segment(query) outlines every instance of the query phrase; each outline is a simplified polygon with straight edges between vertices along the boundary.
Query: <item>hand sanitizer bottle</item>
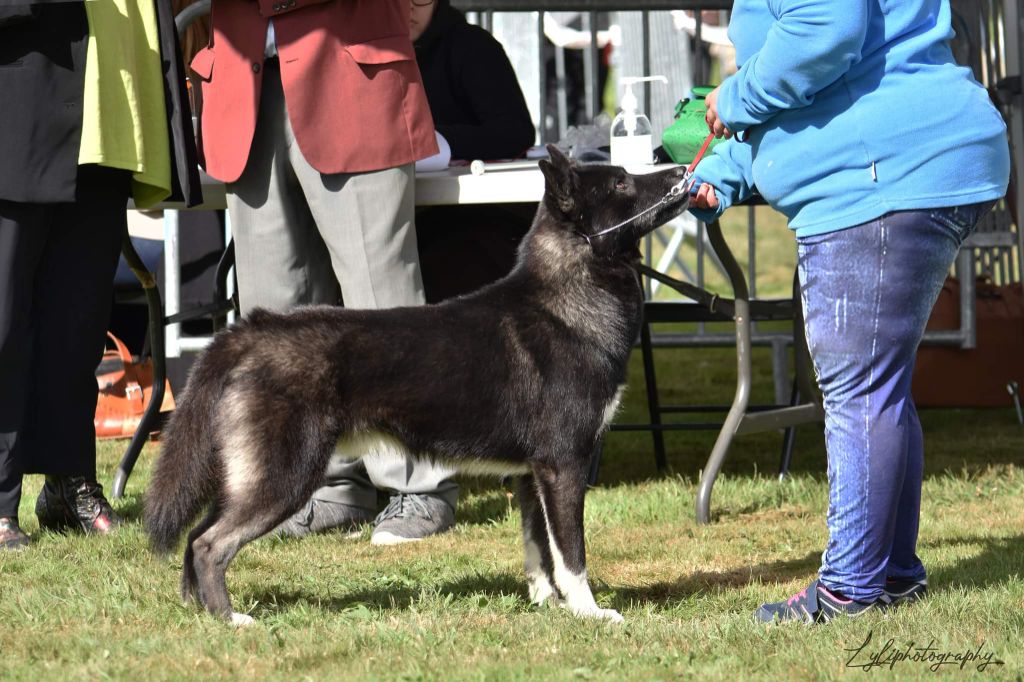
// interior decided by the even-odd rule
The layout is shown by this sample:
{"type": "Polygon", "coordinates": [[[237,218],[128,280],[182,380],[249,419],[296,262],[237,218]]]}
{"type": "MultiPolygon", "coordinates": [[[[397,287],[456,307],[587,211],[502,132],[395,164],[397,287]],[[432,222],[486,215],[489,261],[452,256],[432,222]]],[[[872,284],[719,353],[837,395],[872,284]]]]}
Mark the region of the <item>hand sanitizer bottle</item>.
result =
{"type": "Polygon", "coordinates": [[[621,102],[622,111],[617,114],[612,123],[610,144],[611,152],[611,163],[616,166],[654,164],[652,134],[652,126],[647,116],[638,111],[638,101],[632,90],[633,83],[649,81],[660,81],[667,84],[667,78],[663,76],[651,76],[647,77],[623,77],[619,79],[625,90],[621,102]]]}

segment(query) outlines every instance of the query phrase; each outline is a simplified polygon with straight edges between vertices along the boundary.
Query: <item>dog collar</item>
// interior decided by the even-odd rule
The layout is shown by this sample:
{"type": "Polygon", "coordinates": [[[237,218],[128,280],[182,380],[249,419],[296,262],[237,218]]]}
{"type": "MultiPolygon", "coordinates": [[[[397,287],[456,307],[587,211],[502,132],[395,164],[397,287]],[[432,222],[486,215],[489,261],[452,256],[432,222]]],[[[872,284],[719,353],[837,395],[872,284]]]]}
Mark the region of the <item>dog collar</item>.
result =
{"type": "Polygon", "coordinates": [[[691,192],[696,181],[694,174],[696,168],[714,138],[714,134],[709,134],[691,163],[680,182],[670,188],[666,194],[658,202],[623,221],[591,235],[586,234],[579,231],[574,232],[583,237],[592,248],[592,239],[610,233],[619,229],[676,198],[682,194],[691,192]]]}

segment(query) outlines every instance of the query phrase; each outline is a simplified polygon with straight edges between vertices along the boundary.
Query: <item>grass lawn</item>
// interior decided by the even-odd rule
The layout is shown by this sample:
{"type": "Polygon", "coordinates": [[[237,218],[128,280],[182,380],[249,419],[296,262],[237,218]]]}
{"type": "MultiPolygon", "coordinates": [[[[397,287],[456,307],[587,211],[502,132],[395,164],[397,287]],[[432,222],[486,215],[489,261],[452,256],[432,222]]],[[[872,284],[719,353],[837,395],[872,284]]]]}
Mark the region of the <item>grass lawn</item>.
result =
{"type": "MultiPolygon", "coordinates": [[[[749,616],[760,602],[786,597],[813,579],[826,537],[824,518],[827,502],[823,443],[818,426],[799,427],[792,475],[780,484],[774,475],[781,438],[777,432],[738,437],[713,494],[714,524],[699,527],[693,519],[697,477],[716,434],[708,431],[668,434],[670,475],[657,477],[648,433],[609,433],[599,485],[590,494],[586,511],[590,578],[600,604],[621,610],[627,621],[621,626],[581,621],[556,608],[533,608],[527,602],[516,503],[497,481],[466,479],[455,531],[412,546],[374,548],[367,528],[357,541],[330,535],[297,540],[262,539],[243,550],[227,575],[236,608],[257,617],[257,625],[237,631],[177,601],[180,554],[165,560],[150,556],[138,521],[146,482],[159,445],[149,444],[117,508],[129,524],[111,537],[87,538],[39,533],[32,507],[42,479],[28,477],[20,518],[35,542],[26,552],[0,554],[0,680],[117,679],[130,680],[265,679],[531,680],[831,679],[864,674],[862,666],[887,647],[932,659],[900,661],[870,671],[884,679],[931,679],[938,656],[946,656],[941,673],[1022,680],[1024,655],[1024,432],[1010,409],[925,411],[926,475],[919,553],[930,570],[931,598],[909,608],[814,628],[756,626],[749,616]],[[960,668],[952,656],[969,652],[981,657],[960,668]]],[[[734,359],[730,348],[659,351],[666,401],[728,401],[732,391],[734,359]]],[[[638,421],[645,410],[637,356],[621,420],[638,421]]],[[[757,402],[772,395],[768,352],[756,349],[757,402]]],[[[108,485],[124,442],[100,446],[100,480],[108,485]]],[[[776,279],[787,287],[793,261],[776,279]]]]}

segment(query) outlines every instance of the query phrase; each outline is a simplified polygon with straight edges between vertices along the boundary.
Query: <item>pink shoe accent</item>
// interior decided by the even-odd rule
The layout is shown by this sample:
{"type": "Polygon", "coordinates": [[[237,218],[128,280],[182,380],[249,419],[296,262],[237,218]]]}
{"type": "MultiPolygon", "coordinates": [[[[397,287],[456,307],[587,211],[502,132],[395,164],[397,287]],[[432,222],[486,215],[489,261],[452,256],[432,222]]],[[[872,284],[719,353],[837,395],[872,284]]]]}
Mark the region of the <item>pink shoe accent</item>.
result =
{"type": "Polygon", "coordinates": [[[805,588],[799,592],[791,597],[787,601],[787,606],[791,605],[798,600],[806,597],[807,593],[807,588],[805,588]]]}
{"type": "Polygon", "coordinates": [[[853,603],[853,599],[844,599],[840,597],[823,586],[819,585],[818,589],[822,591],[831,599],[840,603],[845,604],[849,604],[853,603]]]}

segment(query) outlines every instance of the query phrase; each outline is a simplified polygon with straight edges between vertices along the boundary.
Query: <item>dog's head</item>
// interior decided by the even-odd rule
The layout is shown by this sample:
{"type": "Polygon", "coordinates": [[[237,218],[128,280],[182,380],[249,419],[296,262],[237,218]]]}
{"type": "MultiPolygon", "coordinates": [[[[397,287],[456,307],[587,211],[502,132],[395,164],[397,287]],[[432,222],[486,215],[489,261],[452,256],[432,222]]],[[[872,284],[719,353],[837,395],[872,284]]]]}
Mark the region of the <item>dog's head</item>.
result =
{"type": "Polygon", "coordinates": [[[670,190],[683,179],[685,168],[679,167],[648,174],[631,174],[621,167],[602,164],[579,164],[569,159],[553,145],[548,145],[550,160],[541,160],[539,166],[546,180],[544,203],[547,210],[565,229],[577,234],[582,247],[592,249],[595,254],[606,257],[631,256],[637,254],[639,239],[681,213],[688,205],[688,194],[684,191],[670,196],[670,190]]]}

